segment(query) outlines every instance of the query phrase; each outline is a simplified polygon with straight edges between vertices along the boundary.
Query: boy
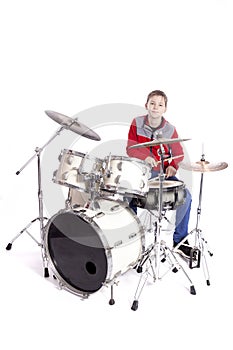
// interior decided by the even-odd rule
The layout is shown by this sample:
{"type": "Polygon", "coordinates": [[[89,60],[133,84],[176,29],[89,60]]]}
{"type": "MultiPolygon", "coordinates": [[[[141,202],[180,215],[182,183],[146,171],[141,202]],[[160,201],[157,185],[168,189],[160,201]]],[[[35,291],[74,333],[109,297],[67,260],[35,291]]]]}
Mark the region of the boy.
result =
{"type": "MultiPolygon", "coordinates": [[[[148,147],[130,148],[130,146],[140,143],[149,142],[160,137],[164,139],[171,139],[178,138],[178,134],[175,127],[166,120],[163,115],[167,109],[167,104],[168,100],[166,95],[163,91],[155,90],[149,93],[145,106],[148,113],[145,115],[134,118],[129,129],[128,136],[127,148],[126,150],[129,157],[136,157],[150,164],[152,168],[151,178],[158,176],[160,169],[159,161],[160,159],[160,144],[148,147]]],[[[186,188],[186,198],[185,203],[177,207],[176,212],[176,219],[175,230],[173,236],[173,244],[175,248],[188,234],[188,226],[192,200],[190,192],[186,188]]],[[[179,167],[179,163],[183,158],[183,148],[179,142],[174,142],[176,143],[164,144],[163,145],[164,158],[176,157],[169,161],[164,160],[164,172],[166,180],[179,181],[175,176],[179,167]]],[[[178,248],[179,253],[185,257],[190,258],[192,248],[188,245],[188,241],[186,240],[178,248]]],[[[136,210],[131,206],[132,209],[136,210]]]]}

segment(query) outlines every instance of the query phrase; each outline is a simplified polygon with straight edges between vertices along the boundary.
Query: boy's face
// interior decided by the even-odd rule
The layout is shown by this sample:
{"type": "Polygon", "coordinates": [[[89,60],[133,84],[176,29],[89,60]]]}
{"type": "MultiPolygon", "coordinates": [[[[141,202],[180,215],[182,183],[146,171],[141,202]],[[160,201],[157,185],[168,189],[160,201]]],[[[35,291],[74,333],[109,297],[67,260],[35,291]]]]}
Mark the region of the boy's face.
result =
{"type": "Polygon", "coordinates": [[[148,111],[149,116],[154,119],[161,118],[162,116],[166,111],[165,101],[163,96],[153,95],[148,101],[145,106],[148,111]]]}

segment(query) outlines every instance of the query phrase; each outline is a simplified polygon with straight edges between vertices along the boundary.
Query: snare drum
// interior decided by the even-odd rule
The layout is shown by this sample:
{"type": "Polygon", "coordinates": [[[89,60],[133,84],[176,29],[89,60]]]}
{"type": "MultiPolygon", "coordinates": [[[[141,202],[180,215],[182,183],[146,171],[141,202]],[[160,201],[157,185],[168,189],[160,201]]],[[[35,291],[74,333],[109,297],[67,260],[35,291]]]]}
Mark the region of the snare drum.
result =
{"type": "Polygon", "coordinates": [[[106,159],[107,169],[105,172],[103,180],[103,190],[124,195],[132,196],[136,195],[143,196],[148,192],[148,180],[150,176],[151,172],[151,167],[145,162],[136,158],[130,158],[122,156],[111,156],[106,159]]]}
{"type": "Polygon", "coordinates": [[[85,192],[89,192],[90,188],[90,179],[88,178],[88,174],[96,174],[101,171],[102,167],[102,163],[103,161],[97,158],[77,151],[64,149],[60,154],[58,158],[60,162],[58,170],[55,171],[53,177],[53,181],[58,184],[78,189],[85,192]]]}
{"type": "MultiPolygon", "coordinates": [[[[173,210],[184,203],[186,198],[186,192],[184,183],[181,181],[173,181],[165,180],[163,182],[162,205],[162,209],[173,210]]],[[[159,190],[160,186],[159,181],[151,179],[148,183],[149,189],[147,195],[143,198],[137,198],[133,200],[133,204],[141,208],[149,210],[159,210],[159,190]]]]}
{"type": "Polygon", "coordinates": [[[61,287],[74,293],[83,295],[95,292],[101,288],[104,284],[110,282],[136,265],[144,251],[144,235],[142,225],[137,217],[124,202],[102,199],[95,203],[95,209],[81,208],[74,210],[63,209],[56,214],[50,219],[45,228],[45,251],[54,274],[60,282],[61,287]]]}

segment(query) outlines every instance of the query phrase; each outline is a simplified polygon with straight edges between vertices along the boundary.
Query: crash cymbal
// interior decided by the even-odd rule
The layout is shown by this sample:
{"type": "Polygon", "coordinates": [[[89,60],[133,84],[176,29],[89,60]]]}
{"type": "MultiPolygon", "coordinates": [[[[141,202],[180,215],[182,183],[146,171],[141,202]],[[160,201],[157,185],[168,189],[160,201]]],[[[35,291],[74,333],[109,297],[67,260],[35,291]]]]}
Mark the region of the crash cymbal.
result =
{"type": "Polygon", "coordinates": [[[82,136],[90,139],[99,141],[101,139],[99,135],[92,130],[88,128],[88,127],[76,120],[62,114],[54,111],[46,110],[45,113],[52,119],[56,122],[63,126],[63,127],[72,131],[82,136]]]}
{"type": "Polygon", "coordinates": [[[146,147],[154,146],[162,144],[170,144],[189,140],[191,139],[186,139],[178,138],[170,139],[162,138],[162,137],[155,140],[147,142],[141,143],[134,145],[133,145],[129,147],[130,149],[146,147]]]}
{"type": "Polygon", "coordinates": [[[225,162],[213,163],[203,160],[192,163],[184,163],[182,162],[178,165],[182,168],[186,170],[200,172],[206,172],[217,171],[222,170],[228,167],[228,164],[225,162]]]}

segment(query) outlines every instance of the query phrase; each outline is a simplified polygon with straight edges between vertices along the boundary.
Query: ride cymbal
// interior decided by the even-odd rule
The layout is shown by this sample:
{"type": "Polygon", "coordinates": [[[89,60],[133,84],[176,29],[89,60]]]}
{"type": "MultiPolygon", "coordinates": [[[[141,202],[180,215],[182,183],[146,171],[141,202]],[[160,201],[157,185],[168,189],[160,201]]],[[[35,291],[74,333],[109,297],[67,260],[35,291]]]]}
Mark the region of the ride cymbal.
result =
{"type": "Polygon", "coordinates": [[[49,110],[46,110],[45,113],[52,119],[56,122],[63,126],[63,127],[72,131],[82,136],[93,140],[97,140],[97,141],[101,140],[100,136],[97,133],[90,129],[86,126],[78,121],[74,119],[57,112],[49,110]]]}
{"type": "Polygon", "coordinates": [[[200,172],[206,172],[217,171],[222,170],[228,167],[228,165],[226,162],[212,163],[209,162],[204,160],[202,161],[203,160],[192,163],[184,163],[182,162],[178,165],[182,168],[186,170],[200,172]]]}
{"type": "Polygon", "coordinates": [[[133,145],[128,148],[132,149],[136,148],[149,147],[158,145],[163,144],[170,144],[189,140],[191,139],[186,139],[178,138],[170,139],[162,138],[162,137],[155,140],[147,142],[141,143],[134,145],[133,145]]]}

